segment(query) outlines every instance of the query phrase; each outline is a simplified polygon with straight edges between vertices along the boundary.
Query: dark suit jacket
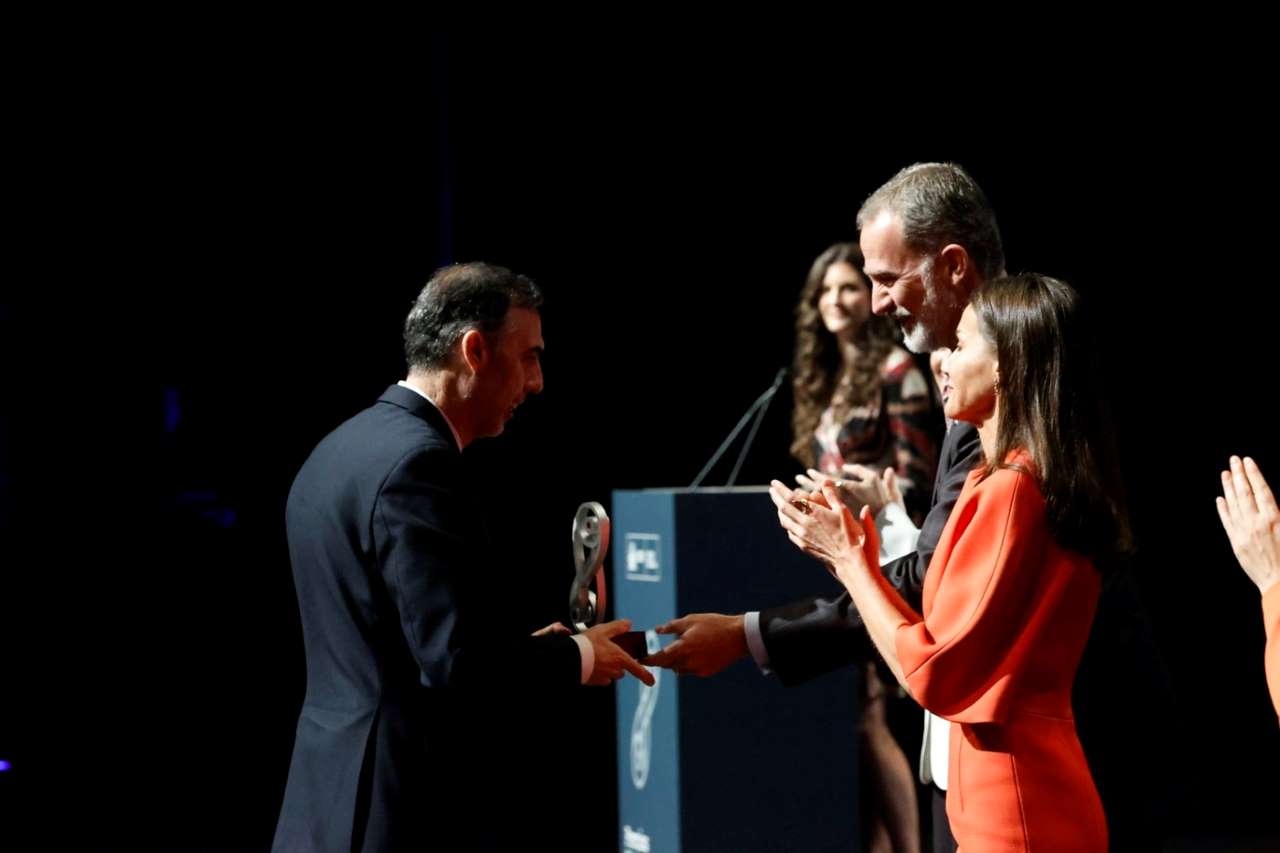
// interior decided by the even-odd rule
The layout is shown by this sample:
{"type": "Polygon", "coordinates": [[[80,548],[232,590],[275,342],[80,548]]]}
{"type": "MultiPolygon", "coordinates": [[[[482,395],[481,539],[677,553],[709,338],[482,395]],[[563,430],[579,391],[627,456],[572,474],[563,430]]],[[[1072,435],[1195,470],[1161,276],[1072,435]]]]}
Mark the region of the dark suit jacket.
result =
{"type": "Polygon", "coordinates": [[[462,457],[446,421],[431,403],[407,388],[392,385],[373,406],[351,418],[319,443],[298,474],[287,500],[286,524],[306,651],[307,686],[273,850],[278,851],[327,851],[422,849],[443,836],[461,815],[438,813],[448,807],[451,686],[490,682],[517,690],[532,685],[574,685],[580,680],[580,652],[569,637],[489,636],[498,626],[483,624],[482,584],[492,579],[485,555],[482,510],[464,497],[462,457]]]}

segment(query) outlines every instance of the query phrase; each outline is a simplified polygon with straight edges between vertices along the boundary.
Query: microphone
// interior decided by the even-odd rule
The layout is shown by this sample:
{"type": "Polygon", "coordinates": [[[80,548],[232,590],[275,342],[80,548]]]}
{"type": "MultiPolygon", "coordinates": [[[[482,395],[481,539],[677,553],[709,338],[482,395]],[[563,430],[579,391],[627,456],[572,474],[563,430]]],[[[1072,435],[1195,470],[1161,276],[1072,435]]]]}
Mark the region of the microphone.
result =
{"type": "Polygon", "coordinates": [[[754,401],[690,485],[690,490],[696,490],[706,476],[724,454],[754,414],[755,420],[742,449],[739,454],[725,487],[733,485],[744,461],[753,443],[758,430],[772,400],[790,369],[784,366],[777,373],[771,386],[754,401]]]}

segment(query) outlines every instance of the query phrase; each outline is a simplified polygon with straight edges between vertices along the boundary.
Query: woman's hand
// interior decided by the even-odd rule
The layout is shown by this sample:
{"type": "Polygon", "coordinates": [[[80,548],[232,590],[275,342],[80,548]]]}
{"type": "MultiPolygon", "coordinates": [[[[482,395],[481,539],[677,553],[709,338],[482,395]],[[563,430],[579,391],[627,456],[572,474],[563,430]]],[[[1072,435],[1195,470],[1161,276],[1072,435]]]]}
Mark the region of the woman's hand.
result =
{"type": "Polygon", "coordinates": [[[868,509],[864,507],[860,524],[840,499],[833,481],[826,479],[822,484],[822,491],[814,496],[791,490],[777,480],[771,482],[770,495],[778,509],[779,521],[793,543],[803,551],[823,562],[831,572],[848,587],[858,572],[865,572],[869,566],[878,566],[878,544],[873,521],[868,509]]]}
{"type": "Polygon", "coordinates": [[[1230,470],[1221,473],[1224,496],[1216,499],[1219,516],[1234,552],[1242,568],[1264,595],[1280,578],[1280,511],[1271,490],[1255,462],[1247,457],[1243,460],[1233,455],[1230,460],[1230,470]]]}

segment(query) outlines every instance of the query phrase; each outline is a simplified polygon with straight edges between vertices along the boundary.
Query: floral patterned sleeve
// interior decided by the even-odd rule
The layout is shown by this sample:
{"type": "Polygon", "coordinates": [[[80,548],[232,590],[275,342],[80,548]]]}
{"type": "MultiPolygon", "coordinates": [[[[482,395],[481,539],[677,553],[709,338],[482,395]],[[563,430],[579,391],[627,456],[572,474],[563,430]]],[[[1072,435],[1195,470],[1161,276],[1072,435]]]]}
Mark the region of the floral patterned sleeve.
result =
{"type": "Polygon", "coordinates": [[[892,464],[899,478],[908,512],[918,525],[929,509],[938,456],[938,442],[942,428],[942,417],[936,406],[928,380],[908,352],[898,347],[886,360],[882,375],[885,414],[891,436],[892,464]]]}

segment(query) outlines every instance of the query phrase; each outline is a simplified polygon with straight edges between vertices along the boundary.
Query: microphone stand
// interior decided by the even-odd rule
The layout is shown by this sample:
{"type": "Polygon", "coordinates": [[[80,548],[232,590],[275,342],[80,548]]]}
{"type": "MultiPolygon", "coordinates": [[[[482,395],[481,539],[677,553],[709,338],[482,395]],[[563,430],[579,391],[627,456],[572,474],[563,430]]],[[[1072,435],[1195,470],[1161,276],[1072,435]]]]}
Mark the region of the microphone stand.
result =
{"type": "Polygon", "coordinates": [[[778,372],[771,386],[755,400],[690,485],[690,490],[697,490],[705,477],[720,459],[754,414],[755,419],[744,445],[738,456],[726,485],[731,487],[735,482],[738,474],[771,402],[779,389],[789,369],[783,366],[778,372]]]}

